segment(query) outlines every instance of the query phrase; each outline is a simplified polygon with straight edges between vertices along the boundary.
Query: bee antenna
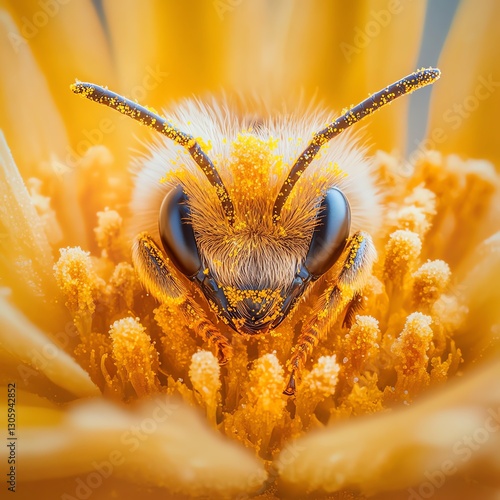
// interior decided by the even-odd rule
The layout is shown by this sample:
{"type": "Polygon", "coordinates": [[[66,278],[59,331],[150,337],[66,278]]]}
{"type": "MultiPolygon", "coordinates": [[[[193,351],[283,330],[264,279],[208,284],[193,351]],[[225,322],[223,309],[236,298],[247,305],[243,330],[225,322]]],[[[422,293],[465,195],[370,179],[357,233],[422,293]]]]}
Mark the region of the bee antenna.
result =
{"type": "Polygon", "coordinates": [[[69,86],[73,92],[91,100],[105,105],[125,115],[130,117],[144,125],[161,133],[186,149],[214,187],[221,202],[224,211],[231,225],[234,223],[234,206],[224,185],[214,165],[195,139],[190,135],[183,132],[153,111],[105,88],[91,83],[77,82],[69,86]]]}
{"type": "Polygon", "coordinates": [[[276,198],[273,209],[273,219],[275,223],[279,220],[282,209],[297,181],[318,153],[322,146],[351,126],[399,97],[410,93],[434,82],[440,77],[441,71],[435,68],[427,68],[414,72],[374,94],[350,109],[325,128],[315,134],[312,140],[293,165],[276,198]]]}

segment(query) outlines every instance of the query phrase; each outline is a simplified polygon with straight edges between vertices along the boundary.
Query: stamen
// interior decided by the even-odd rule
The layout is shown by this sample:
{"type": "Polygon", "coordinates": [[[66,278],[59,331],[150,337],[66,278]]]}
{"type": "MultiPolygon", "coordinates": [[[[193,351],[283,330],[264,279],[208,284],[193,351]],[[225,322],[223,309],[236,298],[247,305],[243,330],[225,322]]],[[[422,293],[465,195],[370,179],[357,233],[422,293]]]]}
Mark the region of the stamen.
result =
{"type": "Polygon", "coordinates": [[[214,426],[216,425],[217,407],[220,401],[220,390],[221,386],[220,373],[220,367],[217,358],[209,351],[201,351],[193,354],[189,371],[189,376],[194,388],[202,402],[206,406],[207,416],[214,426]]]}
{"type": "Polygon", "coordinates": [[[437,300],[446,289],[450,280],[451,272],[447,263],[441,260],[429,261],[421,266],[413,275],[414,280],[412,294],[415,307],[422,307],[425,311],[437,300]]]}
{"type": "Polygon", "coordinates": [[[121,216],[114,210],[110,210],[107,208],[103,211],[97,212],[98,222],[97,226],[94,230],[97,244],[103,251],[106,256],[117,262],[123,259],[124,255],[123,255],[121,238],[122,222],[121,216]]]}
{"type": "Polygon", "coordinates": [[[95,310],[95,304],[94,299],[98,289],[104,287],[104,282],[98,277],[93,268],[89,252],[84,251],[79,247],[74,248],[64,248],[60,249],[60,257],[54,267],[56,281],[66,300],[66,305],[72,314],[74,319],[74,323],[83,341],[91,334],[92,317],[95,310]]]}
{"type": "Polygon", "coordinates": [[[421,251],[422,245],[420,238],[417,234],[407,230],[398,230],[390,235],[390,238],[386,245],[386,255],[384,267],[384,275],[386,279],[394,282],[399,285],[402,283],[406,275],[415,268],[416,263],[421,251]]]}
{"type": "Polygon", "coordinates": [[[127,393],[126,389],[129,382],[139,398],[158,391],[160,387],[159,381],[156,375],[159,366],[158,355],[144,326],[142,326],[138,319],[128,317],[116,321],[112,324],[109,333],[112,340],[112,353],[117,369],[117,373],[125,389],[125,394],[127,393]]]}
{"type": "Polygon", "coordinates": [[[416,311],[408,316],[403,330],[392,346],[392,353],[396,356],[395,365],[397,375],[396,392],[398,396],[407,401],[413,396],[418,394],[424,388],[429,384],[430,376],[429,378],[428,367],[429,360],[428,351],[431,346],[433,338],[433,332],[430,326],[432,322],[432,318],[416,311]]]}
{"type": "Polygon", "coordinates": [[[349,331],[342,340],[342,347],[344,368],[349,378],[353,379],[359,375],[365,368],[369,361],[373,360],[377,355],[380,349],[379,342],[380,344],[381,334],[377,320],[371,316],[358,316],[349,331]]]}

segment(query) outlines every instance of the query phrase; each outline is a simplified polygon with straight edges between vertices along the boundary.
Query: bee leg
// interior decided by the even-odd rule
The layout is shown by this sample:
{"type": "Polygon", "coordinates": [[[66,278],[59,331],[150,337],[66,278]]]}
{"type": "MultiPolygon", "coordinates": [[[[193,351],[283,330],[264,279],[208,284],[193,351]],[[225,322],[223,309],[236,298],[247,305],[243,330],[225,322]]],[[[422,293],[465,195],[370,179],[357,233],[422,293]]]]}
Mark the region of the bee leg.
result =
{"type": "Polygon", "coordinates": [[[215,347],[220,365],[226,364],[232,356],[232,348],[227,338],[223,336],[206,316],[203,310],[190,295],[189,290],[169,270],[170,263],[149,234],[141,233],[135,238],[132,249],[132,259],[141,281],[149,292],[159,301],[173,303],[181,313],[186,321],[196,334],[215,347]]]}
{"type": "Polygon", "coordinates": [[[342,256],[342,266],[338,275],[330,286],[321,297],[313,315],[304,326],[298,340],[297,344],[292,351],[293,355],[287,364],[291,373],[288,383],[284,391],[284,395],[293,395],[296,390],[296,385],[306,361],[319,340],[327,331],[330,326],[336,321],[343,310],[351,304],[355,307],[358,300],[369,276],[376,257],[376,252],[370,235],[361,231],[354,234],[350,239],[342,256]]]}
{"type": "Polygon", "coordinates": [[[232,348],[227,338],[221,334],[211,321],[207,318],[203,310],[194,300],[190,300],[187,295],[184,300],[178,306],[179,310],[181,311],[189,325],[202,339],[215,347],[219,365],[226,365],[232,356],[232,348]]]}
{"type": "Polygon", "coordinates": [[[360,313],[363,308],[363,294],[359,291],[354,294],[354,295],[347,307],[344,319],[342,323],[342,327],[345,328],[350,329],[354,322],[356,315],[360,313]]]}

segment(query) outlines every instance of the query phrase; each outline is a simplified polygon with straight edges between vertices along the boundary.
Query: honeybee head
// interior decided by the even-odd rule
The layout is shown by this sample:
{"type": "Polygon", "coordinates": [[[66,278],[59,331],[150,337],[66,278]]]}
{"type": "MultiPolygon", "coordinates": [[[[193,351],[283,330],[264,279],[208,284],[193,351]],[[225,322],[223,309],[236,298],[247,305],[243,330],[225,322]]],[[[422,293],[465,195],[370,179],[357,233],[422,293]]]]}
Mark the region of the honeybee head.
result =
{"type": "MultiPolygon", "coordinates": [[[[341,191],[335,188],[329,189],[316,208],[315,220],[309,232],[304,232],[302,238],[295,235],[290,240],[276,235],[274,239],[272,232],[263,235],[233,232],[212,241],[210,252],[207,252],[207,244],[193,225],[190,200],[182,186],[178,185],[165,196],[160,210],[159,223],[159,232],[164,249],[177,270],[196,283],[217,315],[238,332],[249,334],[261,333],[278,326],[289,313],[310,283],[328,271],[337,260],[345,247],[350,231],[350,210],[348,200],[341,191]]],[[[209,219],[205,224],[210,225],[209,219]]]]}
{"type": "MultiPolygon", "coordinates": [[[[193,201],[181,184],[172,187],[165,196],[159,213],[159,232],[164,249],[179,272],[195,282],[218,315],[237,331],[254,334],[276,327],[288,314],[310,283],[330,270],[343,251],[349,236],[351,217],[349,203],[343,193],[334,187],[328,188],[316,201],[311,220],[304,225],[308,228],[291,245],[287,245],[286,237],[269,240],[256,233],[253,239],[238,240],[235,205],[213,162],[194,138],[180,130],[153,111],[108,90],[93,84],[78,82],[71,87],[74,92],[117,110],[158,131],[187,150],[212,187],[224,216],[224,223],[229,229],[220,243],[222,250],[217,264],[215,254],[207,252],[194,223],[197,216],[199,228],[203,214],[192,213],[193,201]],[[235,243],[239,250],[235,255],[231,254],[235,243]],[[220,272],[233,268],[235,273],[220,272]],[[238,248],[238,241],[244,242],[238,248]]],[[[299,179],[325,144],[351,126],[395,99],[436,81],[440,75],[439,70],[430,68],[418,71],[374,94],[349,110],[326,127],[315,134],[307,147],[292,165],[268,213],[268,223],[278,230],[283,223],[283,210],[299,179]]],[[[214,223],[207,219],[206,224],[214,223]]]]}

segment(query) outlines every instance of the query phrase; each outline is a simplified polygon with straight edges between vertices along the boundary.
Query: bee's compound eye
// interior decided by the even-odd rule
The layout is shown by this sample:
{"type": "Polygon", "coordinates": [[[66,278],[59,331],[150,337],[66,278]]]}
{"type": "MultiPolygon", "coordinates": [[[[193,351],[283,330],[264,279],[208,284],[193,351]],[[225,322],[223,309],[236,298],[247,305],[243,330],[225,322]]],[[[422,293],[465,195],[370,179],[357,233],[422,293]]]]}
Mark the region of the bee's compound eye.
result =
{"type": "Polygon", "coordinates": [[[165,197],[160,208],[159,219],[159,230],[161,241],[166,252],[178,270],[188,277],[194,276],[201,267],[201,262],[194,234],[190,220],[190,209],[187,203],[188,198],[180,185],[168,192],[165,197]]]}
{"type": "Polygon", "coordinates": [[[325,197],[322,202],[318,212],[318,224],[315,228],[312,237],[309,249],[304,264],[305,267],[314,278],[316,278],[327,272],[340,256],[345,247],[349,235],[350,229],[351,215],[348,201],[344,194],[336,188],[328,189],[325,197]]]}

